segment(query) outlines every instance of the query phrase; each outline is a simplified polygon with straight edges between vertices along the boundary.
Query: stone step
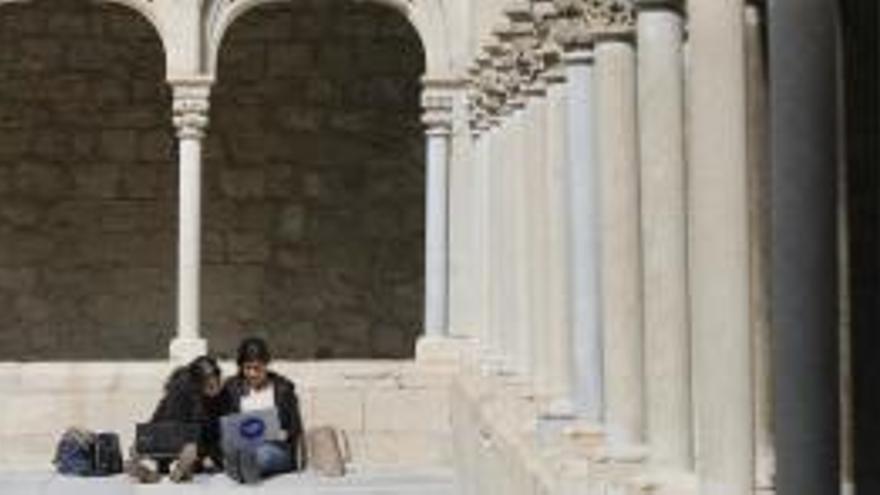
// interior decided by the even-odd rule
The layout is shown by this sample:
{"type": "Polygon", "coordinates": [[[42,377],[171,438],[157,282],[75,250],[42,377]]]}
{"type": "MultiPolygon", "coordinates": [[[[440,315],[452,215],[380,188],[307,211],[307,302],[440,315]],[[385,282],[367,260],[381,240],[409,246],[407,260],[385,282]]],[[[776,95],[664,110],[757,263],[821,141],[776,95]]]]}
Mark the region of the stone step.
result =
{"type": "Polygon", "coordinates": [[[14,472],[0,473],[0,493],[7,495],[201,495],[249,494],[276,495],[295,493],[299,495],[456,495],[453,473],[445,470],[431,469],[420,470],[415,469],[406,471],[390,470],[386,471],[372,470],[363,472],[353,471],[342,478],[320,478],[311,473],[302,473],[280,476],[267,480],[256,487],[239,485],[224,475],[199,476],[190,484],[174,484],[165,479],[160,483],[152,485],[133,484],[128,477],[122,475],[105,478],[82,478],[61,476],[51,472],[14,472]]]}

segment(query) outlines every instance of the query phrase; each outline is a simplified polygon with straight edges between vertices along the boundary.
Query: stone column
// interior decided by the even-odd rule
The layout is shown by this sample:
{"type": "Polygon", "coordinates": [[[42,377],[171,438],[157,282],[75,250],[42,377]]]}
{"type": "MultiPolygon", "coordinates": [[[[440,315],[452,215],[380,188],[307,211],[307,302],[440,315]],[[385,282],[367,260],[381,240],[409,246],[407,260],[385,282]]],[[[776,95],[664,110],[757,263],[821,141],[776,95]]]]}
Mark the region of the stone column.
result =
{"type": "Polygon", "coordinates": [[[526,198],[528,238],[528,257],[530,274],[529,297],[531,301],[530,330],[532,370],[537,393],[544,395],[552,386],[552,375],[550,371],[552,358],[549,353],[551,346],[547,332],[549,327],[548,308],[549,303],[548,286],[549,265],[548,246],[548,202],[546,196],[548,189],[547,183],[545,146],[547,119],[547,95],[544,81],[539,79],[531,82],[525,91],[528,99],[526,116],[528,153],[526,155],[526,198]]]}
{"type": "Polygon", "coordinates": [[[567,141],[566,82],[561,62],[546,71],[545,80],[547,84],[547,116],[545,132],[545,169],[547,189],[546,197],[548,213],[547,217],[548,267],[548,327],[545,333],[549,380],[547,393],[551,399],[550,412],[567,413],[572,412],[572,361],[573,355],[571,351],[569,273],[567,264],[569,245],[566,228],[567,208],[567,141]]]}
{"type": "Polygon", "coordinates": [[[599,192],[601,219],[601,288],[606,432],[611,443],[633,445],[642,443],[644,426],[643,413],[644,387],[642,317],[638,141],[636,107],[636,57],[634,43],[634,19],[632,10],[623,10],[607,20],[607,24],[596,32],[595,59],[598,163],[600,180],[599,192]]]}
{"type": "Polygon", "coordinates": [[[642,0],[637,3],[638,75],[641,181],[644,313],[647,441],[650,447],[652,463],[661,468],[688,469],[692,466],[692,414],[690,362],[691,350],[687,296],[687,243],[686,174],[684,124],[684,78],[682,5],[676,0],[642,0]]]}
{"type": "Polygon", "coordinates": [[[511,317],[512,316],[511,328],[515,335],[512,348],[514,369],[525,376],[532,372],[532,343],[531,326],[532,302],[529,298],[531,281],[530,272],[531,264],[528,258],[528,246],[530,233],[528,229],[528,197],[527,172],[528,162],[527,118],[524,96],[517,94],[512,98],[511,105],[513,110],[510,117],[509,154],[507,173],[510,179],[508,202],[510,216],[512,257],[507,268],[513,273],[511,317]]]}
{"type": "Polygon", "coordinates": [[[578,415],[589,421],[601,422],[604,406],[602,348],[599,259],[599,209],[598,200],[599,176],[596,156],[594,119],[595,103],[593,80],[593,54],[588,44],[579,43],[567,46],[565,55],[567,103],[567,140],[568,148],[567,181],[568,185],[567,226],[569,245],[571,316],[571,334],[573,405],[578,415]]]}
{"type": "Polygon", "coordinates": [[[177,130],[179,153],[179,205],[177,303],[177,333],[169,348],[170,358],[176,362],[186,362],[207,352],[207,341],[200,337],[200,276],[201,254],[202,141],[207,128],[211,80],[195,79],[171,81],[173,92],[173,123],[177,130]]]}
{"type": "Polygon", "coordinates": [[[690,24],[690,181],[690,286],[694,355],[695,410],[697,467],[701,493],[717,495],[744,495],[752,492],[754,479],[754,436],[750,305],[746,106],[744,0],[688,1],[690,24]]]}
{"type": "Polygon", "coordinates": [[[770,208],[769,123],[765,49],[766,45],[763,32],[763,14],[759,6],[749,2],[746,8],[746,39],[748,118],[748,151],[750,206],[751,313],[754,360],[756,475],[756,490],[762,493],[770,493],[774,490],[775,466],[775,449],[772,431],[772,377],[770,309],[770,208]]]}
{"type": "MultiPolygon", "coordinates": [[[[840,492],[840,401],[838,376],[837,235],[837,210],[838,122],[840,28],[837,24],[838,3],[831,0],[776,0],[767,4],[771,122],[772,204],[772,303],[775,439],[777,459],[776,492],[780,495],[814,495],[840,492]]],[[[877,493],[877,484],[855,480],[858,494],[877,493]]],[[[875,175],[876,160],[872,161],[871,174],[875,175]]],[[[866,456],[865,463],[874,462],[866,456]]]]}
{"type": "Polygon", "coordinates": [[[448,175],[451,117],[453,98],[449,91],[449,85],[447,81],[425,80],[422,104],[424,109],[423,121],[426,126],[426,211],[424,328],[427,339],[448,337],[448,311],[449,307],[448,286],[448,175]]]}

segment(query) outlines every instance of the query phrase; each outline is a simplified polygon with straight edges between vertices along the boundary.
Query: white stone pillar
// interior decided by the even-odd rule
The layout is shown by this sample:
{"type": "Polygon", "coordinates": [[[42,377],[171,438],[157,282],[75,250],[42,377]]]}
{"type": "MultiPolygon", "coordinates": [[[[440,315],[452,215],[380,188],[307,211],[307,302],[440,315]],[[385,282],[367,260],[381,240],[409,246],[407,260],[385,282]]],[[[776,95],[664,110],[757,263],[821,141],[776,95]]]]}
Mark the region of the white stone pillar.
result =
{"type": "Polygon", "coordinates": [[[643,261],[647,441],[650,447],[652,463],[662,468],[686,470],[692,466],[691,344],[688,317],[686,175],[684,124],[684,75],[682,6],[675,0],[640,0],[637,5],[638,70],[643,261]]]}
{"type": "Polygon", "coordinates": [[[486,260],[488,271],[488,334],[486,349],[489,360],[494,361],[499,358],[502,345],[501,314],[500,309],[501,297],[500,256],[501,242],[501,218],[499,190],[499,158],[498,154],[499,144],[499,122],[495,116],[490,115],[488,119],[488,128],[481,138],[485,139],[487,165],[488,213],[487,228],[488,234],[486,260]]]}
{"type": "Polygon", "coordinates": [[[549,301],[548,287],[549,273],[549,254],[548,233],[549,214],[547,197],[548,187],[547,163],[546,159],[547,95],[545,82],[540,79],[532,82],[526,90],[527,102],[526,125],[527,136],[524,141],[528,149],[525,166],[526,172],[526,195],[524,199],[527,212],[528,252],[530,316],[529,329],[532,370],[537,393],[545,395],[552,386],[552,357],[549,352],[552,346],[547,333],[550,324],[548,311],[549,301]]]}
{"type": "Polygon", "coordinates": [[[521,375],[528,370],[527,348],[528,310],[527,306],[525,264],[523,259],[526,240],[523,222],[525,210],[522,203],[524,186],[523,169],[523,107],[521,102],[511,99],[503,127],[504,131],[502,174],[504,229],[504,262],[501,269],[505,272],[504,327],[507,342],[506,355],[509,370],[521,375]]]}
{"type": "Polygon", "coordinates": [[[529,116],[524,95],[518,95],[512,103],[514,110],[511,121],[511,148],[510,173],[512,181],[510,202],[512,217],[514,257],[510,269],[515,272],[514,323],[516,334],[514,353],[515,369],[527,377],[533,370],[532,352],[533,346],[532,326],[533,302],[531,298],[532,272],[533,263],[529,256],[529,238],[532,233],[529,228],[530,204],[528,178],[529,158],[528,120],[529,116]]]}
{"type": "Polygon", "coordinates": [[[546,219],[547,224],[548,262],[547,272],[548,326],[544,336],[547,342],[546,351],[549,364],[547,393],[550,398],[550,412],[567,413],[572,412],[573,375],[573,355],[571,351],[570,314],[571,302],[569,273],[567,260],[570,259],[567,226],[567,170],[568,166],[567,99],[564,68],[561,63],[548,69],[545,76],[547,87],[547,115],[545,133],[546,193],[548,215],[546,219]]]}
{"type": "Polygon", "coordinates": [[[426,209],[424,331],[426,339],[441,339],[449,336],[448,255],[448,205],[449,157],[451,122],[453,99],[447,83],[443,81],[426,80],[422,100],[424,112],[423,121],[426,126],[426,209]]]}
{"type": "Polygon", "coordinates": [[[567,171],[568,192],[567,225],[569,248],[571,311],[571,334],[573,405],[577,414],[588,421],[601,422],[604,409],[601,318],[600,285],[598,184],[599,178],[595,145],[593,71],[593,55],[591,49],[578,45],[567,50],[564,56],[566,69],[568,162],[567,171]]]}
{"type": "Polygon", "coordinates": [[[474,123],[473,142],[473,155],[474,201],[475,231],[477,251],[474,255],[475,259],[474,268],[478,274],[477,278],[478,286],[475,292],[477,296],[477,329],[476,336],[481,347],[485,349],[490,341],[490,320],[491,258],[492,254],[490,244],[491,212],[490,159],[491,155],[489,126],[483,116],[474,123]]]}
{"type": "Polygon", "coordinates": [[[628,21],[608,26],[596,33],[595,54],[598,165],[600,170],[601,252],[601,288],[605,391],[605,423],[609,440],[617,444],[634,445],[642,443],[644,426],[643,413],[644,389],[642,317],[638,136],[636,110],[636,59],[633,37],[634,27],[628,21]]]}
{"type": "Polygon", "coordinates": [[[754,479],[754,435],[750,304],[746,113],[744,0],[688,1],[690,27],[689,100],[690,196],[690,301],[694,346],[695,409],[697,468],[701,493],[717,495],[744,495],[752,492],[754,479]]]}
{"type": "Polygon", "coordinates": [[[200,276],[201,254],[201,202],[202,180],[202,142],[208,122],[208,115],[211,81],[203,79],[173,80],[173,121],[177,131],[179,154],[179,203],[178,248],[177,309],[177,333],[169,348],[170,358],[176,362],[185,362],[207,352],[207,343],[200,335],[200,276]]]}

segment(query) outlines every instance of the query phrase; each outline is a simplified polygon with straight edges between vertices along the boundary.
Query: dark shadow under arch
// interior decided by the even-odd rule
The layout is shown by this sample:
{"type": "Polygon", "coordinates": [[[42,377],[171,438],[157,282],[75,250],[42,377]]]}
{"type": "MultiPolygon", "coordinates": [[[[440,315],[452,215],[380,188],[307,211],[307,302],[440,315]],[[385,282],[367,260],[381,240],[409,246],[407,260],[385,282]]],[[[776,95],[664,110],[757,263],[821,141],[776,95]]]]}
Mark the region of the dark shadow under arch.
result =
{"type": "Polygon", "coordinates": [[[138,13],[124,6],[76,0],[42,0],[0,6],[0,263],[0,360],[115,360],[165,357],[174,326],[175,162],[169,91],[164,80],[165,57],[160,39],[150,23],[138,13]]]}
{"type": "Polygon", "coordinates": [[[206,151],[203,319],[205,333],[215,349],[228,352],[244,334],[267,334],[280,356],[295,358],[352,357],[411,357],[421,317],[423,268],[424,156],[419,113],[420,77],[424,70],[424,54],[417,34],[401,14],[384,6],[335,0],[265,5],[245,14],[229,28],[220,54],[218,77],[212,96],[211,122],[206,151]]]}

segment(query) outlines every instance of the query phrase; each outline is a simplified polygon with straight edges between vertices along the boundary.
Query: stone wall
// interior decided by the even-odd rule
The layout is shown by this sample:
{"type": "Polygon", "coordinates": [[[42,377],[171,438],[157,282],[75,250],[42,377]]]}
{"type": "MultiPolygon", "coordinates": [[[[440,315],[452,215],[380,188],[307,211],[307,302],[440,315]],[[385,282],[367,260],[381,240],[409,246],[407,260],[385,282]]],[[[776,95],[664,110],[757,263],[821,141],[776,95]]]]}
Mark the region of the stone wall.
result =
{"type": "MultiPolygon", "coordinates": [[[[224,41],[206,148],[204,214],[203,331],[214,351],[230,356],[241,336],[253,333],[267,335],[280,357],[411,357],[421,315],[424,161],[417,106],[423,55],[416,35],[401,16],[387,8],[349,2],[303,0],[250,12],[234,24],[224,41]]],[[[162,46],[150,25],[131,10],[79,0],[40,0],[31,4],[0,6],[0,360],[139,359],[165,357],[174,326],[176,210],[176,161],[162,46]]]]}
{"type": "Polygon", "coordinates": [[[138,358],[163,355],[173,328],[175,221],[173,137],[169,116],[170,96],[164,81],[164,56],[161,43],[148,23],[126,9],[80,1],[58,0],[0,7],[0,359],[105,359],[138,358]]]}
{"type": "Polygon", "coordinates": [[[411,357],[419,326],[422,306],[424,163],[418,99],[423,56],[417,36],[403,17],[389,9],[368,4],[337,0],[270,5],[245,15],[227,33],[220,56],[218,82],[214,90],[206,158],[204,261],[204,329],[214,350],[229,354],[243,334],[267,334],[274,347],[286,357],[411,357]]]}
{"type": "MultiPolygon", "coordinates": [[[[449,366],[426,365],[415,361],[364,361],[302,362],[274,362],[272,368],[295,382],[305,428],[331,425],[344,432],[351,456],[352,468],[357,471],[428,467],[449,468],[452,464],[449,391],[452,377],[449,366]]],[[[119,433],[126,452],[134,437],[135,424],[149,418],[160,397],[161,387],[171,368],[167,361],[120,363],[0,363],[0,391],[6,399],[0,415],[0,470],[42,471],[47,470],[59,435],[70,425],[119,433]]],[[[225,377],[234,372],[234,363],[222,363],[225,377]]],[[[7,494],[7,485],[2,485],[0,492],[7,494]]]]}

